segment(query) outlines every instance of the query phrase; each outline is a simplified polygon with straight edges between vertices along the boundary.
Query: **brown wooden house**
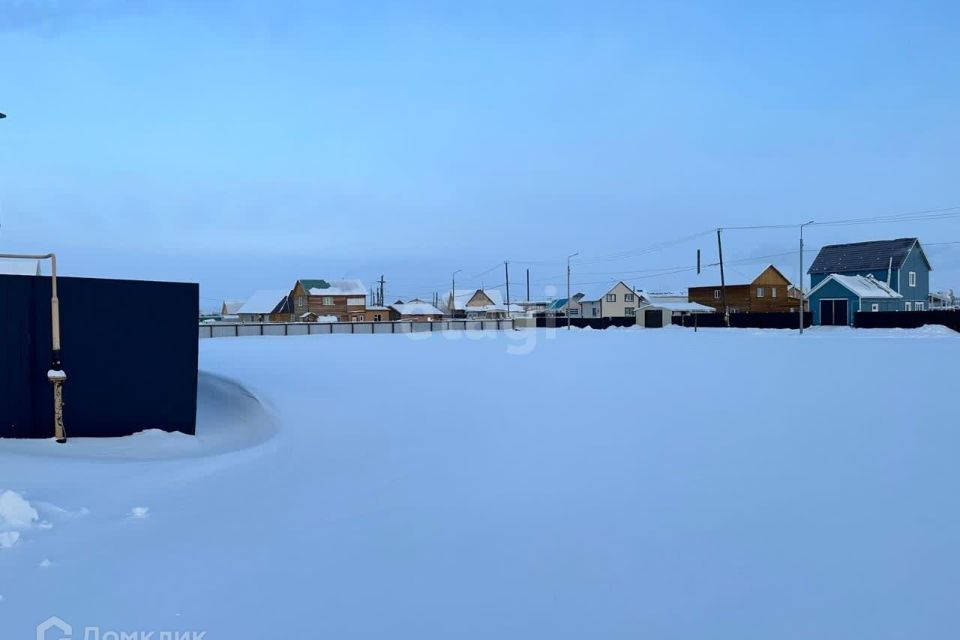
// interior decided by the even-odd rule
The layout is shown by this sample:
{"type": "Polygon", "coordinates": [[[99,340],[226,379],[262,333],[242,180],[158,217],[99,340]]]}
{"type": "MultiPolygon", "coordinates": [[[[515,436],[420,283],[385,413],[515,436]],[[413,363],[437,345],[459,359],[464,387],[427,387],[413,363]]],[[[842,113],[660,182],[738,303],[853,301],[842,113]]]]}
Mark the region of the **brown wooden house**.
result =
{"type": "Polygon", "coordinates": [[[393,309],[391,307],[379,305],[372,306],[368,306],[364,313],[364,318],[366,322],[387,322],[397,320],[399,319],[399,314],[393,309]]]}
{"type": "Polygon", "coordinates": [[[300,279],[290,293],[290,297],[293,314],[298,317],[311,311],[319,316],[336,316],[340,322],[367,321],[367,291],[362,281],[355,279],[342,280],[300,279]]]}
{"type": "MultiPolygon", "coordinates": [[[[740,312],[796,312],[800,305],[799,291],[791,283],[774,265],[767,265],[753,281],[747,284],[727,284],[725,288],[726,305],[731,313],[740,312]]],[[[716,308],[718,312],[723,312],[724,292],[720,284],[707,286],[691,287],[688,291],[688,301],[716,308]]]]}

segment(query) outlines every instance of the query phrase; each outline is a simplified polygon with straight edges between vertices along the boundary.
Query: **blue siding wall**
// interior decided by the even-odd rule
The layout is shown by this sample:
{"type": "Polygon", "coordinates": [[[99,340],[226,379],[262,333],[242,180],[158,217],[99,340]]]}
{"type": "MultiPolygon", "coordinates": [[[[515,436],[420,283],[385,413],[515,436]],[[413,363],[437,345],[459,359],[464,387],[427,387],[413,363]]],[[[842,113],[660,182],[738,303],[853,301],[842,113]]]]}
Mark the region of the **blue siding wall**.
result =
{"type": "Polygon", "coordinates": [[[859,298],[847,289],[835,281],[832,281],[811,295],[809,296],[810,310],[813,315],[813,324],[817,325],[821,324],[820,313],[820,299],[848,299],[848,324],[852,324],[853,314],[859,310],[859,298]]]}
{"type": "Polygon", "coordinates": [[[863,298],[862,301],[862,311],[867,312],[872,311],[872,305],[877,303],[879,312],[890,311],[898,311],[903,309],[903,300],[886,298],[874,299],[863,298]]]}
{"type": "Polygon", "coordinates": [[[929,271],[919,248],[915,246],[911,251],[899,272],[899,290],[895,281],[893,285],[903,297],[900,307],[902,310],[904,301],[919,302],[927,303],[929,291],[929,271]],[[910,271],[917,272],[916,287],[909,287],[909,275],[910,271]]]}

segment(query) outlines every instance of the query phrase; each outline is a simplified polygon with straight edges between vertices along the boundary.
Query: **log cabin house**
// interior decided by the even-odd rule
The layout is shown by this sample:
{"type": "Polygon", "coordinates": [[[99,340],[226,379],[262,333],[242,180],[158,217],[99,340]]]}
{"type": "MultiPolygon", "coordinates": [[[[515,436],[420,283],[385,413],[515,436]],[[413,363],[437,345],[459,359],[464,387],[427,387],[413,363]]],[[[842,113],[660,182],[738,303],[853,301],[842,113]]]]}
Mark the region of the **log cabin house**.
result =
{"type": "Polygon", "coordinates": [[[336,316],[340,322],[361,322],[367,320],[367,289],[359,279],[334,280],[312,279],[302,279],[297,282],[290,294],[294,316],[299,317],[308,312],[312,312],[320,316],[336,316]]]}
{"type": "MultiPolygon", "coordinates": [[[[799,292],[783,274],[774,265],[767,265],[752,282],[745,284],[726,284],[725,289],[726,305],[731,313],[742,312],[762,313],[769,312],[796,312],[800,305],[799,292]]],[[[715,308],[718,312],[723,313],[724,294],[723,287],[715,285],[688,288],[688,301],[715,308]]]]}

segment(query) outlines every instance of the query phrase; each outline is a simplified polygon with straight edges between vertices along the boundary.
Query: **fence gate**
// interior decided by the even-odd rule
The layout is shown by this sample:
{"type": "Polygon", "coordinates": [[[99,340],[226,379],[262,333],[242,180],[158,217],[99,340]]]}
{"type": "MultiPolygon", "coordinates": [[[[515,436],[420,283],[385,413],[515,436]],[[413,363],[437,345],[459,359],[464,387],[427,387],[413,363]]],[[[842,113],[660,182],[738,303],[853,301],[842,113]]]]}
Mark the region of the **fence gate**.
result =
{"type": "MultiPolygon", "coordinates": [[[[67,377],[64,387],[64,414],[68,437],[124,436],[147,429],[195,433],[198,343],[196,329],[199,290],[197,284],[58,277],[63,367],[67,377]],[[161,316],[120,320],[117,311],[145,311],[144,303],[161,316]]],[[[51,386],[46,378],[51,356],[50,277],[0,275],[0,438],[48,438],[53,436],[53,406],[51,386]]]]}
{"type": "Polygon", "coordinates": [[[823,326],[847,326],[849,323],[848,310],[848,300],[844,299],[826,299],[820,301],[820,324],[823,326]]]}

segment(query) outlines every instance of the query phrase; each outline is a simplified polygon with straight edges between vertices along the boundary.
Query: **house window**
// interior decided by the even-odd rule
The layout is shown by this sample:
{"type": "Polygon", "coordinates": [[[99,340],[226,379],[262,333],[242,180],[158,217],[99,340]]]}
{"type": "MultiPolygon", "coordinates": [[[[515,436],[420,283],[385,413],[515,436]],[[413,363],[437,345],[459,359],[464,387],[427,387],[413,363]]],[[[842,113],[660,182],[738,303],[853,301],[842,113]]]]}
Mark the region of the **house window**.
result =
{"type": "Polygon", "coordinates": [[[719,300],[721,297],[721,290],[718,289],[714,291],[714,298],[715,300],[719,300]]]}
{"type": "Polygon", "coordinates": [[[907,311],[912,311],[912,303],[909,301],[908,301],[904,303],[906,312],[907,311]]]}
{"type": "Polygon", "coordinates": [[[592,313],[593,317],[597,317],[599,314],[599,310],[598,308],[594,306],[592,309],[592,313]]]}
{"type": "Polygon", "coordinates": [[[373,319],[374,322],[380,322],[381,320],[381,314],[374,314],[373,319]]]}
{"type": "Polygon", "coordinates": [[[606,294],[605,298],[606,302],[616,302],[617,297],[615,293],[609,293],[611,294],[606,294]]]}
{"type": "Polygon", "coordinates": [[[875,303],[873,303],[871,307],[871,311],[874,312],[878,312],[879,310],[879,304],[875,303]]]}
{"type": "Polygon", "coordinates": [[[915,310],[918,311],[923,311],[924,309],[924,302],[919,302],[919,301],[915,303],[915,310]]]}
{"type": "Polygon", "coordinates": [[[626,302],[631,303],[635,301],[635,297],[633,293],[628,293],[624,295],[624,302],[626,302]]]}
{"type": "Polygon", "coordinates": [[[912,271],[910,271],[908,275],[909,277],[909,286],[912,287],[916,287],[916,272],[912,271]]]}
{"type": "Polygon", "coordinates": [[[351,321],[356,322],[360,322],[364,321],[364,316],[362,315],[354,315],[351,317],[351,321]]]}
{"type": "Polygon", "coordinates": [[[325,306],[332,306],[333,304],[333,298],[330,296],[324,296],[322,299],[322,305],[325,306]]]}
{"type": "Polygon", "coordinates": [[[634,315],[635,313],[635,308],[633,307],[625,307],[624,310],[624,315],[628,317],[634,315]]]}
{"type": "Polygon", "coordinates": [[[297,310],[302,312],[304,310],[306,303],[304,296],[297,296],[296,301],[296,306],[297,310]]]}
{"type": "Polygon", "coordinates": [[[570,308],[569,311],[569,315],[574,316],[578,316],[579,314],[579,309],[575,308],[570,308]]]}
{"type": "Polygon", "coordinates": [[[776,298],[777,296],[777,289],[776,287],[772,287],[771,290],[771,296],[772,298],[776,298]]]}
{"type": "Polygon", "coordinates": [[[758,287],[757,290],[756,295],[759,299],[764,297],[764,288],[762,287],[758,287]]]}

